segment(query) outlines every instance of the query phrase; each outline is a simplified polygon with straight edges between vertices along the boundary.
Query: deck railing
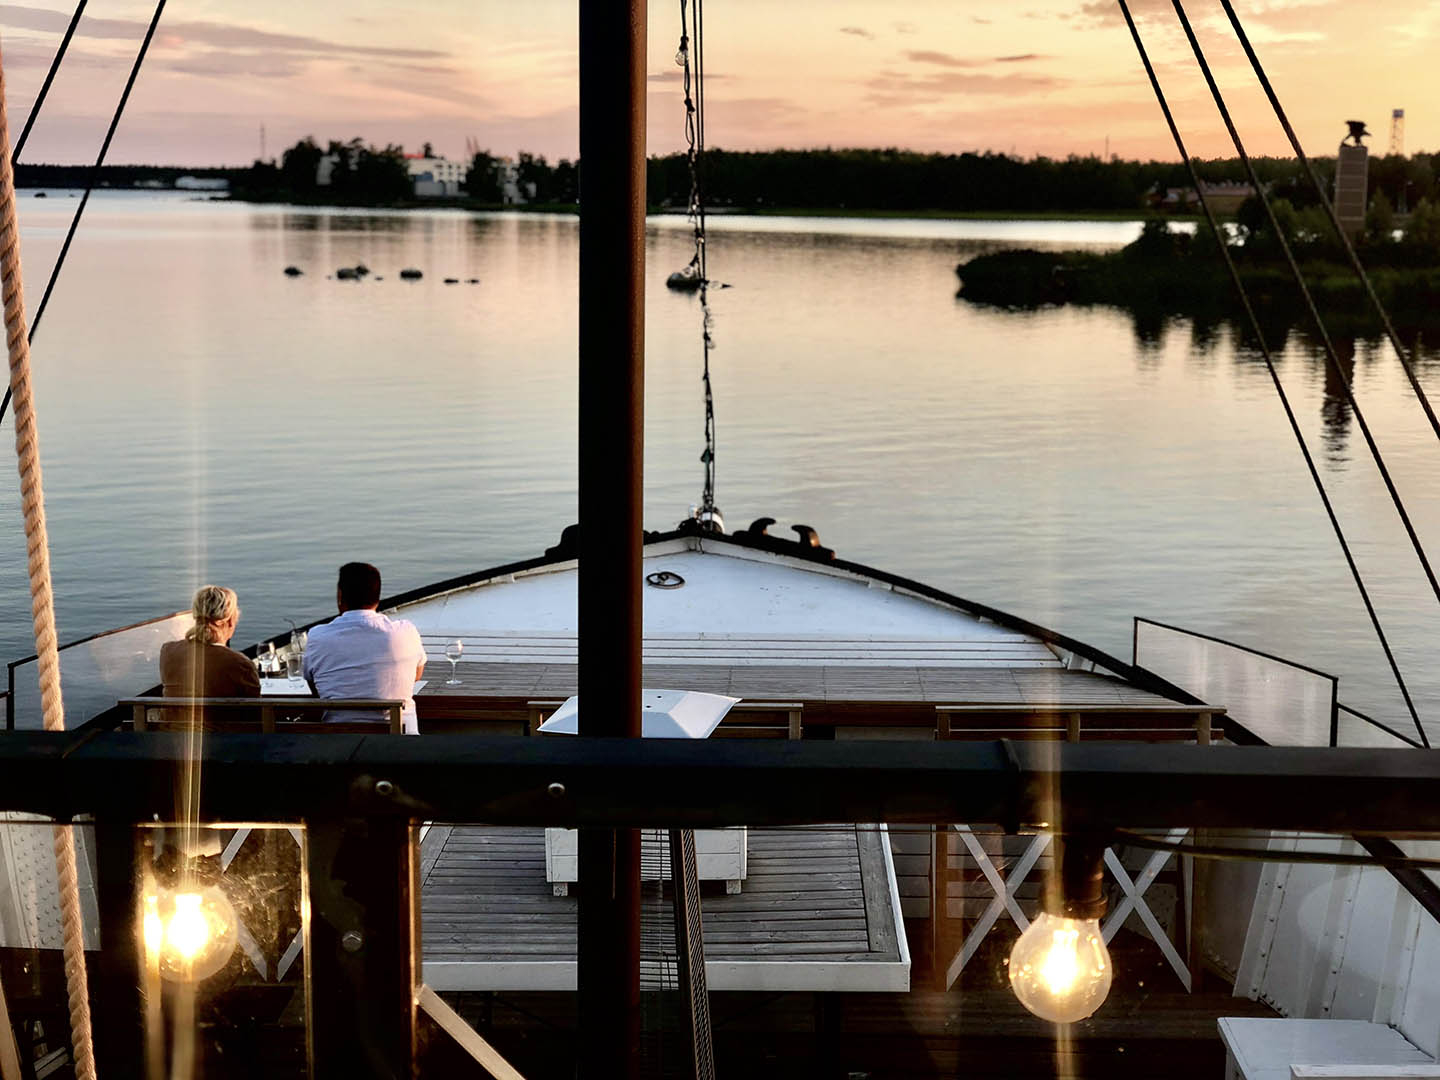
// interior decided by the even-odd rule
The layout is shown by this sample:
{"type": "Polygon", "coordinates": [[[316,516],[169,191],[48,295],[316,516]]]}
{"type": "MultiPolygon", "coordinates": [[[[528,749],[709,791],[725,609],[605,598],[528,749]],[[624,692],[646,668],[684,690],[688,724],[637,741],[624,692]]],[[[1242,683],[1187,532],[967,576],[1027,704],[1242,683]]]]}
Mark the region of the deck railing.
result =
{"type": "MultiPolygon", "coordinates": [[[[119,695],[135,692],[158,681],[158,657],[162,644],[180,639],[193,624],[190,612],[180,612],[83,638],[60,646],[61,684],[69,725],[74,727],[113,705],[119,695]]],[[[37,657],[32,655],[7,664],[6,726],[8,730],[41,728],[37,657]]]]}
{"type": "Polygon", "coordinates": [[[176,776],[200,769],[200,822],[272,822],[303,825],[309,889],[307,962],[314,1008],[310,1027],[318,1075],[374,1075],[379,1061],[394,1075],[410,1075],[417,1052],[415,996],[418,954],[415,825],[420,821],[574,827],[768,825],[864,821],[903,823],[989,822],[1014,833],[1026,822],[1063,822],[1067,833],[1107,836],[1117,823],[1143,823],[1148,829],[1223,828],[1440,833],[1440,758],[1401,751],[1235,747],[1213,752],[1176,744],[925,742],[787,741],[782,752],[747,739],[704,744],[680,740],[482,738],[466,736],[408,739],[345,734],[277,736],[220,732],[206,737],[195,759],[191,742],[181,732],[115,733],[92,729],[65,733],[18,732],[0,741],[0,809],[40,813],[63,821],[90,814],[96,827],[102,943],[94,992],[105,1002],[96,1043],[113,1060],[134,1060],[142,1007],[137,980],[135,823],[174,816],[176,776]]]}

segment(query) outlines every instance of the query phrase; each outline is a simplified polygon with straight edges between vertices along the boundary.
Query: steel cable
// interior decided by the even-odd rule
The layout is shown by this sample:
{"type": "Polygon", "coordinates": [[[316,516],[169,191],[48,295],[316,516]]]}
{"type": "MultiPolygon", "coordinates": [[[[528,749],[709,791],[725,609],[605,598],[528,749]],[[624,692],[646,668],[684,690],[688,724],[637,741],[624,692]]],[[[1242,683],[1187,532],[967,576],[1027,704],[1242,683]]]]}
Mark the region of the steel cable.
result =
{"type": "Polygon", "coordinates": [[[11,154],[12,167],[17,165],[35,121],[39,115],[70,44],[88,1],[79,0],[74,12],[55,54],[11,154]]]}
{"type": "Polygon", "coordinates": [[[1391,320],[1378,295],[1313,167],[1303,150],[1281,103],[1232,5],[1231,0],[1220,1],[1290,143],[1320,200],[1351,265],[1362,284],[1368,299],[1382,322],[1383,328],[1398,358],[1436,436],[1440,439],[1440,423],[1417,377],[1391,320]]]}
{"type": "MultiPolygon", "coordinates": [[[[51,297],[92,192],[99,179],[102,167],[166,4],[166,0],[157,0],[157,5],[139,49],[96,159],[86,179],[86,186],[69,227],[28,331],[30,341],[32,341],[51,297]]],[[[11,399],[9,388],[0,402],[0,422],[3,420],[11,399]]]]}
{"type": "Polygon", "coordinates": [[[1254,189],[1319,336],[1328,362],[1343,390],[1345,399],[1354,415],[1375,463],[1437,601],[1440,602],[1440,582],[1437,578],[1353,391],[1351,383],[1340,362],[1326,327],[1293,253],[1260,182],[1206,58],[1185,12],[1182,0],[1171,1],[1234,145],[1254,189]]]}
{"type": "Polygon", "coordinates": [[[1429,743],[1415,706],[1338,518],[1278,374],[1258,319],[1204,191],[1194,161],[1188,153],[1126,0],[1117,0],[1179,154],[1188,171],[1207,222],[1214,235],[1228,274],[1235,288],[1286,416],[1379,642],[1423,745],[1428,747],[1429,743]]]}

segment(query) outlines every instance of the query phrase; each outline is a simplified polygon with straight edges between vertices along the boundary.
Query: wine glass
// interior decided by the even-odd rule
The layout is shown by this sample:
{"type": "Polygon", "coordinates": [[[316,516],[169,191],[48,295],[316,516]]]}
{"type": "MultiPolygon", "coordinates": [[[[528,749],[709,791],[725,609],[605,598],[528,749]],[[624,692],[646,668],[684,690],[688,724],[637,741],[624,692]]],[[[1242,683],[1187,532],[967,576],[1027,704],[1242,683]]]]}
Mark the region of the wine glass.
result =
{"type": "Polygon", "coordinates": [[[445,651],[445,657],[451,664],[451,676],[444,685],[457,686],[462,683],[456,676],[456,666],[463,653],[463,643],[459,638],[448,642],[445,651]]]}

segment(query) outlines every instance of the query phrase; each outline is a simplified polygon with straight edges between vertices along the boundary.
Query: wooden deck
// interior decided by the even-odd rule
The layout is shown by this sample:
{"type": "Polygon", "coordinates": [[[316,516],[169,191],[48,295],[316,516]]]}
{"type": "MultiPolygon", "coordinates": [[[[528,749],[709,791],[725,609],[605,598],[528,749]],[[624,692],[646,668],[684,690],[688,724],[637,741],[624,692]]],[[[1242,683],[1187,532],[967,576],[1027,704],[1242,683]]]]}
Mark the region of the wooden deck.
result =
{"type": "MultiPolygon", "coordinates": [[[[817,704],[1023,704],[1053,706],[1078,705],[1163,705],[1176,703],[1120,680],[1093,673],[1056,668],[964,667],[912,665],[875,667],[797,664],[646,664],[643,669],[644,685],[725,694],[746,699],[785,699],[817,704]]],[[[448,686],[448,662],[432,658],[427,669],[427,684],[417,699],[423,712],[425,703],[460,698],[479,702],[569,697],[577,691],[578,670],[575,664],[462,661],[457,666],[458,686],[448,686]]]]}
{"type": "MultiPolygon", "coordinates": [[[[885,833],[877,827],[832,826],[800,829],[752,829],[749,833],[748,875],[740,895],[725,895],[705,889],[702,905],[708,981],[713,990],[799,990],[903,991],[909,988],[909,953],[897,907],[896,886],[885,833]]],[[[575,985],[576,897],[556,897],[545,878],[544,830],[432,826],[421,847],[422,931],[425,982],[441,991],[573,990],[575,985]]],[[[650,888],[642,918],[649,924],[669,912],[650,888]]]]}

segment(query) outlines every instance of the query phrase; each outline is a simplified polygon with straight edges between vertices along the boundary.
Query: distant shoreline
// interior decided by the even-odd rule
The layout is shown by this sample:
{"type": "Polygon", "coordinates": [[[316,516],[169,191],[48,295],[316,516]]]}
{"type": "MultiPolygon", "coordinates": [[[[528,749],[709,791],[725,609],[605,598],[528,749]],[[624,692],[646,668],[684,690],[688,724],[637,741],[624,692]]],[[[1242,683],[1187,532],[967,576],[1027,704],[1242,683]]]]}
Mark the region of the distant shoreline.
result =
{"type": "MultiPolygon", "coordinates": [[[[1041,221],[1071,221],[1140,222],[1156,216],[1151,212],[1139,208],[1131,210],[990,210],[958,211],[938,209],[894,210],[871,208],[825,207],[770,207],[748,208],[723,206],[707,208],[707,214],[716,217],[754,216],[911,220],[1041,221]]],[[[579,206],[572,203],[489,204],[461,198],[438,198],[381,204],[315,200],[278,200],[250,198],[242,193],[219,197],[219,201],[246,202],[258,205],[292,205],[301,207],[388,210],[460,209],[478,212],[511,212],[579,215],[579,206]]],[[[647,207],[647,216],[683,216],[686,211],[668,206],[647,207]]],[[[1199,217],[1184,215],[1167,215],[1167,220],[1194,223],[1199,217]]]]}
{"type": "MultiPolygon", "coordinates": [[[[852,208],[848,207],[761,207],[749,208],[721,206],[706,208],[709,217],[735,217],[740,216],[896,220],[973,221],[1141,222],[1155,217],[1155,212],[1140,208],[1128,210],[1107,209],[1085,210],[977,210],[852,208]]],[[[313,199],[255,197],[250,194],[164,188],[108,185],[96,190],[186,194],[198,200],[317,209],[375,210],[388,212],[445,209],[485,213],[503,212],[578,215],[579,205],[571,203],[492,204],[461,198],[431,198],[382,203],[313,199]]],[[[686,211],[668,206],[647,207],[647,216],[683,216],[686,211]]],[[[35,185],[17,190],[79,191],[84,189],[57,185],[35,185]]],[[[1198,215],[1166,214],[1164,219],[1179,223],[1199,222],[1198,215]]]]}

